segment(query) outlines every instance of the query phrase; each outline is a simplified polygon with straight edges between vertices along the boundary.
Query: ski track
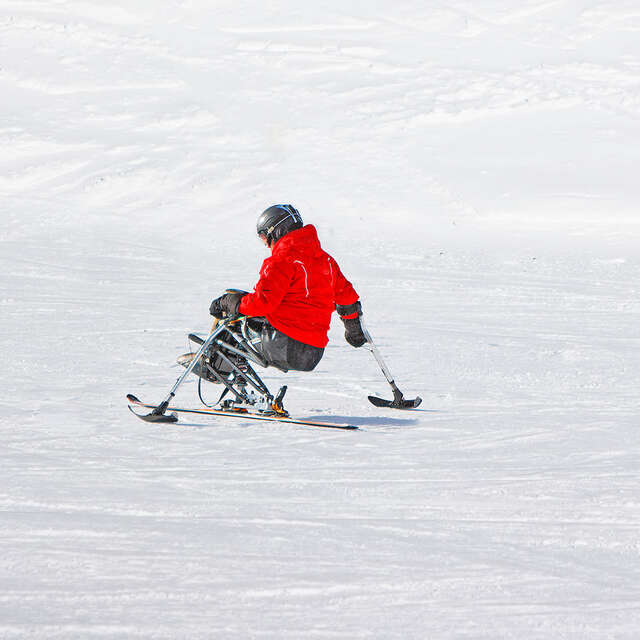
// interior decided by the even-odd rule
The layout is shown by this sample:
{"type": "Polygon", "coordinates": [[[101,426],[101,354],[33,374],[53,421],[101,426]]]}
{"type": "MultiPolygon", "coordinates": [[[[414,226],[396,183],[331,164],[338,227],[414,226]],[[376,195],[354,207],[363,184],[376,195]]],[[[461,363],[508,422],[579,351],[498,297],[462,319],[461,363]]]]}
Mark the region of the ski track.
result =
{"type": "MultiPolygon", "coordinates": [[[[318,9],[280,0],[265,7],[196,1],[178,3],[5,2],[0,20],[0,89],[4,97],[0,136],[0,300],[3,397],[0,401],[0,638],[637,638],[640,627],[639,444],[637,425],[640,330],[637,173],[640,100],[639,14],[636,1],[505,1],[378,2],[363,10],[331,2],[318,9]],[[207,333],[209,300],[229,286],[251,289],[264,253],[251,233],[259,210],[279,199],[296,203],[361,293],[369,328],[407,397],[424,397],[417,412],[385,412],[368,405],[366,395],[392,396],[370,353],[347,347],[335,320],[325,357],[313,374],[264,372],[269,387],[288,384],[287,406],[293,415],[359,424],[354,434],[275,424],[190,418],[173,426],[137,422],[126,409],[125,393],[159,402],[180,372],[174,357],[188,349],[187,332],[207,333]]],[[[189,381],[180,392],[179,405],[197,403],[196,384],[189,381]]]]}

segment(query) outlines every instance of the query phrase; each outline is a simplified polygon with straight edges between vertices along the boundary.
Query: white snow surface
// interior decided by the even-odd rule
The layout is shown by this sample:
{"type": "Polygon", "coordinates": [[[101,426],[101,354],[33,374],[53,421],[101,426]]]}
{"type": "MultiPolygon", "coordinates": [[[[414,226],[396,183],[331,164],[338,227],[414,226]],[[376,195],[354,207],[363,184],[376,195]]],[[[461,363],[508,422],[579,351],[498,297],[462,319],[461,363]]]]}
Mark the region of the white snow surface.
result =
{"type": "MultiPolygon", "coordinates": [[[[195,0],[0,0],[0,262],[2,392],[0,429],[0,638],[19,638],[519,638],[640,638],[640,485],[638,380],[640,376],[640,9],[637,0],[481,0],[326,2],[195,0]],[[142,423],[126,411],[126,392],[159,403],[180,373],[174,358],[186,350],[188,331],[207,332],[209,302],[227,287],[252,288],[265,251],[253,232],[258,213],[274,202],[294,202],[359,291],[369,327],[405,395],[425,399],[417,412],[384,411],[367,403],[367,394],[392,395],[370,352],[349,348],[335,317],[324,359],[313,374],[264,372],[269,386],[289,385],[287,406],[295,416],[352,422],[360,431],[343,432],[279,424],[193,418],[171,426],[142,423]]],[[[196,384],[190,381],[178,392],[179,405],[197,406],[196,384]]]]}

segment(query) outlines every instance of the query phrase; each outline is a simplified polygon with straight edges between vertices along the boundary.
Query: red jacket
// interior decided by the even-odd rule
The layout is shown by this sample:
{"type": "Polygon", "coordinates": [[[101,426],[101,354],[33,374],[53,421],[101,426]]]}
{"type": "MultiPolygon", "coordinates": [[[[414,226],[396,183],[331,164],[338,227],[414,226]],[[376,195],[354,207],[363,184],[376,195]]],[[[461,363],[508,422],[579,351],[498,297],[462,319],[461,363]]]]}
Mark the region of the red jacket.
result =
{"type": "Polygon", "coordinates": [[[344,276],[335,260],[322,250],[314,225],[307,225],[302,228],[289,232],[272,246],[272,255],[263,262],[260,273],[260,278],[253,292],[243,297],[238,312],[250,316],[264,316],[275,328],[294,339],[307,344],[323,348],[327,345],[331,316],[336,304],[347,305],[354,303],[360,298],[351,284],[344,276]]]}

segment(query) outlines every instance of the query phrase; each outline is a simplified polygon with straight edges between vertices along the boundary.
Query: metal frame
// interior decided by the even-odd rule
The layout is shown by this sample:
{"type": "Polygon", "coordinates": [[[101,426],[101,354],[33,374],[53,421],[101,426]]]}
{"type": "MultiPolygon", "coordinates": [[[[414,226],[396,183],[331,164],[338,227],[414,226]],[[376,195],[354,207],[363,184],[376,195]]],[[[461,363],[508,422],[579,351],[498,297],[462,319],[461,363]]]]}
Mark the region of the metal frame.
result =
{"type": "Polygon", "coordinates": [[[228,321],[222,321],[214,328],[210,334],[202,344],[192,360],[183,373],[177,380],[165,400],[161,403],[147,416],[139,416],[146,420],[155,422],[172,421],[171,416],[166,416],[165,413],[168,408],[170,401],[174,398],[177,391],[187,376],[191,373],[202,356],[219,334],[227,328],[228,321]]]}
{"type": "MultiPolygon", "coordinates": [[[[207,348],[203,351],[204,343],[193,358],[190,365],[198,358],[202,358],[202,364],[218,383],[224,384],[225,390],[214,405],[207,405],[199,391],[201,401],[207,406],[215,406],[222,403],[223,398],[229,390],[237,399],[233,404],[234,408],[252,409],[274,405],[274,396],[248,361],[254,362],[265,368],[269,366],[266,360],[248,343],[244,318],[240,334],[229,327],[236,322],[225,321],[224,327],[236,343],[236,347],[227,340],[220,339],[220,332],[211,340],[207,339],[207,348]],[[220,358],[231,370],[228,374],[222,375],[206,360],[213,355],[220,358]],[[245,359],[245,364],[240,367],[225,351],[241,356],[245,359]],[[259,395],[257,399],[245,390],[247,384],[259,395]]],[[[191,340],[201,340],[198,336],[190,335],[191,340]]],[[[222,406],[231,401],[227,400],[222,406]]]]}

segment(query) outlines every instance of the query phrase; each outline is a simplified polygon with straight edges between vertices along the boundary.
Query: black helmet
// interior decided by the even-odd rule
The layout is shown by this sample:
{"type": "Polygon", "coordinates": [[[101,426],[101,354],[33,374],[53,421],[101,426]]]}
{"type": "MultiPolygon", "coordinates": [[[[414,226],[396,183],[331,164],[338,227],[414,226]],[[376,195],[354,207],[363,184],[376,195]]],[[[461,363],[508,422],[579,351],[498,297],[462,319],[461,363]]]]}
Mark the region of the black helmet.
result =
{"type": "Polygon", "coordinates": [[[302,218],[299,212],[291,204],[277,204],[270,207],[263,211],[259,217],[257,223],[257,231],[258,235],[265,234],[268,245],[270,246],[291,231],[301,228],[303,224],[302,218]]]}

